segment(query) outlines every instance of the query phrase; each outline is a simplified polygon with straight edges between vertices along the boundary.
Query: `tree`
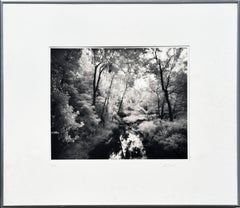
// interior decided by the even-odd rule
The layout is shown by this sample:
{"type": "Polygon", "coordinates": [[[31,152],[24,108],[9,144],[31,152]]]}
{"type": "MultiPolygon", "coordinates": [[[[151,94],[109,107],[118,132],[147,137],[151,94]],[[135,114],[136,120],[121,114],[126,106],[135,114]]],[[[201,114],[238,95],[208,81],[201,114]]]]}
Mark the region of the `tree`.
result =
{"type": "Polygon", "coordinates": [[[171,80],[171,75],[173,70],[176,65],[180,55],[183,49],[181,48],[175,48],[173,49],[171,48],[166,51],[166,58],[163,62],[158,54],[162,52],[160,49],[156,48],[151,50],[153,50],[155,60],[158,67],[160,83],[161,83],[161,88],[164,94],[166,103],[167,103],[169,116],[169,120],[172,121],[173,121],[173,115],[172,106],[170,101],[169,92],[168,88],[171,80]]]}
{"type": "Polygon", "coordinates": [[[114,72],[111,78],[111,81],[108,89],[107,96],[106,95],[105,100],[102,108],[101,115],[101,119],[103,122],[104,123],[105,123],[104,114],[105,110],[108,108],[109,98],[110,100],[111,90],[113,85],[114,77],[116,76],[116,72],[115,74],[114,72]]]}
{"type": "Polygon", "coordinates": [[[125,49],[121,51],[121,57],[119,65],[120,65],[121,70],[124,74],[124,76],[123,80],[125,80],[125,83],[123,93],[120,99],[119,105],[117,113],[118,115],[121,114],[123,103],[128,89],[134,85],[134,81],[137,77],[139,72],[139,68],[142,63],[141,57],[142,53],[143,55],[144,49],[134,49],[128,50],[130,49],[125,49]]]}
{"type": "Polygon", "coordinates": [[[150,78],[152,79],[149,79],[149,85],[150,91],[156,95],[157,105],[157,113],[158,117],[162,119],[163,118],[164,106],[165,99],[162,96],[162,92],[158,82],[160,82],[154,78],[150,78]]]}
{"type": "Polygon", "coordinates": [[[106,68],[106,63],[105,53],[104,49],[94,49],[92,50],[93,56],[94,71],[93,80],[93,100],[92,104],[95,106],[96,105],[96,101],[97,93],[99,89],[99,85],[101,78],[101,76],[103,72],[106,68]]]}
{"type": "Polygon", "coordinates": [[[79,69],[78,61],[81,55],[81,50],[75,49],[68,50],[62,49],[52,49],[51,52],[51,123],[52,145],[53,151],[52,157],[57,158],[61,153],[63,147],[64,149],[64,144],[76,141],[78,138],[76,132],[85,125],[82,121],[78,122],[76,120],[79,115],[79,111],[75,110],[73,106],[70,103],[71,95],[77,92],[74,86],[74,80],[77,73],[79,69]]]}

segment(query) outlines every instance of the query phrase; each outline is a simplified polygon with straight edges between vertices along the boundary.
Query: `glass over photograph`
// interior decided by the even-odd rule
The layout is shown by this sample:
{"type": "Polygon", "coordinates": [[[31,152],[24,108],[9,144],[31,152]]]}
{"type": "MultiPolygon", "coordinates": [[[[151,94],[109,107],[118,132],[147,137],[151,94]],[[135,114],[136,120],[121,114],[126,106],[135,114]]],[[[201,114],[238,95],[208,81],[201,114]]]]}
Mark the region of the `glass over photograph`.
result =
{"type": "Polygon", "coordinates": [[[176,46],[172,47],[117,47],[51,48],[51,159],[57,159],[188,159],[187,118],[187,106],[188,56],[188,47],[176,46]]]}

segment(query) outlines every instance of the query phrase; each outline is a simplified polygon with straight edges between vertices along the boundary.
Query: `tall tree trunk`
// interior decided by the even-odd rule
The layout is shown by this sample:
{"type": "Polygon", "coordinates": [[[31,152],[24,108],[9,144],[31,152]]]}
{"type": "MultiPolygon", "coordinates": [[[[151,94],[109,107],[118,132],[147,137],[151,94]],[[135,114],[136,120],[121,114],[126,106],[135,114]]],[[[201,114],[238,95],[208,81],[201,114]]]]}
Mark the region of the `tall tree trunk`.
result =
{"type": "Polygon", "coordinates": [[[171,103],[170,103],[168,91],[166,91],[168,90],[164,91],[165,96],[168,108],[169,114],[169,120],[172,121],[173,121],[173,115],[171,103]]]}
{"type": "Polygon", "coordinates": [[[125,89],[122,96],[119,106],[117,114],[119,114],[121,110],[124,98],[128,88],[128,84],[126,83],[125,89]]]}
{"type": "Polygon", "coordinates": [[[165,99],[167,103],[169,116],[169,120],[172,121],[173,121],[173,116],[172,109],[169,97],[169,94],[167,88],[165,88],[165,85],[163,75],[163,71],[160,60],[159,60],[157,56],[157,55],[155,50],[155,58],[158,64],[159,68],[159,72],[161,84],[161,87],[164,93],[165,99]]]}
{"type": "Polygon", "coordinates": [[[160,99],[159,94],[156,90],[157,100],[157,113],[159,118],[161,118],[160,107],[160,99]]]}
{"type": "Polygon", "coordinates": [[[93,86],[93,101],[92,103],[95,107],[96,99],[96,82],[97,70],[97,66],[95,66],[94,71],[93,84],[92,82],[93,86]]]}
{"type": "Polygon", "coordinates": [[[108,92],[103,105],[101,115],[101,119],[104,123],[104,119],[103,119],[105,108],[108,102],[109,102],[109,98],[111,94],[111,90],[113,82],[115,75],[115,73],[112,77],[109,87],[108,92]]]}
{"type": "Polygon", "coordinates": [[[161,107],[161,111],[160,118],[163,119],[165,106],[165,99],[163,99],[162,106],[161,107]]]}
{"type": "Polygon", "coordinates": [[[94,69],[93,85],[93,101],[92,103],[95,107],[96,102],[97,92],[99,88],[100,78],[101,80],[101,75],[104,70],[105,66],[103,65],[101,64],[103,63],[100,63],[96,65],[94,69]],[[98,76],[97,78],[97,73],[99,70],[98,76]]]}

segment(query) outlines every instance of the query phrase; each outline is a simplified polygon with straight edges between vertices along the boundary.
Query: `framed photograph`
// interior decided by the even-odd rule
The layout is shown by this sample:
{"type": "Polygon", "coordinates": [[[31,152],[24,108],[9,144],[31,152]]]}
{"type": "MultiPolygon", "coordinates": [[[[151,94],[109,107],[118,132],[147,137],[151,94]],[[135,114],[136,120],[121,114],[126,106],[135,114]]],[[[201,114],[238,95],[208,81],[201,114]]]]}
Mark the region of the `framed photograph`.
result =
{"type": "Polygon", "coordinates": [[[172,206],[239,206],[238,153],[239,149],[238,126],[238,99],[239,5],[238,1],[148,1],[81,1],[19,1],[6,0],[1,3],[1,174],[1,206],[69,206],[102,205],[120,206],[125,205],[172,206]]]}

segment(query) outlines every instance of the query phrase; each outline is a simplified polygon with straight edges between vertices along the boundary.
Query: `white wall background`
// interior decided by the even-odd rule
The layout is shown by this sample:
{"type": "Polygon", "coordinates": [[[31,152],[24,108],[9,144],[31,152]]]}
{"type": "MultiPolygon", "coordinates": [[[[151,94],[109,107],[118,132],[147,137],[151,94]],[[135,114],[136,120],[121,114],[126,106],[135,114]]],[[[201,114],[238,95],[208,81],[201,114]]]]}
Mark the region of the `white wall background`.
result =
{"type": "Polygon", "coordinates": [[[24,4],[18,5],[6,3],[3,7],[4,74],[4,205],[50,205],[103,204],[191,204],[228,205],[237,203],[236,118],[237,28],[237,4],[183,4],[179,5],[169,4],[157,4],[83,5],[24,4]],[[189,160],[132,160],[128,161],[88,160],[70,160],[50,161],[50,46],[56,46],[72,47],[79,46],[164,46],[167,45],[190,45],[189,92],[189,160]]]}

